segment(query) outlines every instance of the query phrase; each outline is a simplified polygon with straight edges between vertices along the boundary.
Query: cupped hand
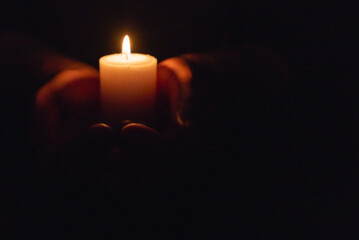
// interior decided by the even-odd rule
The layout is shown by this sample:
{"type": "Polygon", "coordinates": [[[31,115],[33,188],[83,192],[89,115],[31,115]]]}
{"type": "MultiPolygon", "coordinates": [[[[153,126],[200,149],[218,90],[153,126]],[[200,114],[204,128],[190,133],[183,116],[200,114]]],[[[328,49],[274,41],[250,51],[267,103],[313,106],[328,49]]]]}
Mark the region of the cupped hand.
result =
{"type": "Polygon", "coordinates": [[[80,67],[62,70],[52,78],[49,82],[39,89],[36,95],[35,106],[37,119],[36,124],[37,135],[36,139],[39,144],[38,149],[40,153],[45,155],[52,154],[59,147],[72,141],[80,135],[91,125],[99,121],[99,76],[97,71],[89,66],[84,65],[80,67]]]}

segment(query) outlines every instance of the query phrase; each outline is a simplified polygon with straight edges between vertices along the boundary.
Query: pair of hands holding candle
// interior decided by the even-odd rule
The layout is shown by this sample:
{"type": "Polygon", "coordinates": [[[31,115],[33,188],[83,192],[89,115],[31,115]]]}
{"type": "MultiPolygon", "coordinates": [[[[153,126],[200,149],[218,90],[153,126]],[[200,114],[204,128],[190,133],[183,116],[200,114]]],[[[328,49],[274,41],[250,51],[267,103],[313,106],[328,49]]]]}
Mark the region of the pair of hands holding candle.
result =
{"type": "MultiPolygon", "coordinates": [[[[36,111],[41,134],[39,138],[39,148],[44,160],[50,167],[61,168],[81,164],[81,161],[93,161],[111,170],[111,175],[122,175],[116,171],[124,166],[135,165],[138,160],[148,161],[146,168],[151,170],[152,176],[157,171],[166,171],[162,169],[156,169],[160,163],[152,162],[167,151],[167,147],[171,149],[177,144],[177,137],[179,133],[184,131],[186,123],[181,117],[186,108],[187,100],[189,99],[190,85],[192,74],[190,67],[183,58],[178,57],[165,60],[158,65],[157,78],[156,117],[152,123],[154,128],[138,123],[119,123],[116,127],[100,123],[101,119],[99,88],[99,75],[97,70],[87,65],[66,58],[63,63],[65,67],[61,70],[48,82],[39,89],[36,95],[36,111]],[[91,155],[91,160],[88,160],[87,154],[91,155]],[[148,156],[154,157],[148,160],[148,156]]],[[[96,172],[97,165],[91,170],[96,172]]],[[[108,171],[105,175],[109,175],[108,171]]]]}
{"type": "Polygon", "coordinates": [[[154,170],[148,175],[157,176],[169,173],[178,168],[189,169],[195,159],[197,165],[202,167],[209,162],[202,162],[219,148],[216,144],[216,127],[220,128],[218,132],[222,133],[223,143],[219,146],[227,150],[228,139],[235,134],[239,125],[238,113],[244,109],[257,109],[256,113],[266,105],[274,104],[286,97],[287,73],[286,64],[277,53],[265,47],[255,46],[245,46],[234,53],[222,52],[199,55],[191,54],[168,59],[158,64],[157,73],[157,88],[155,117],[149,126],[136,123],[117,122],[111,126],[101,124],[100,103],[100,84],[98,71],[88,65],[63,57],[55,56],[49,59],[45,59],[43,68],[51,76],[50,80],[39,89],[36,96],[36,107],[40,132],[39,148],[46,164],[55,165],[55,169],[70,166],[80,171],[84,170],[83,162],[90,163],[94,173],[99,169],[105,169],[103,176],[123,177],[127,174],[133,176],[138,174],[137,181],[147,174],[133,173],[133,169],[139,168],[154,170]],[[224,123],[216,126],[216,122],[224,123]],[[201,156],[204,152],[206,157],[201,156]]]}
{"type": "MultiPolygon", "coordinates": [[[[80,129],[79,126],[85,127],[93,123],[100,121],[99,96],[99,76],[97,70],[85,64],[73,62],[69,68],[62,70],[57,74],[51,80],[38,90],[36,97],[36,106],[40,119],[44,123],[50,134],[49,143],[52,142],[56,145],[69,138],[67,135],[75,134],[80,129]]],[[[190,82],[192,78],[191,69],[184,59],[178,57],[165,60],[158,65],[157,86],[157,107],[156,111],[163,119],[156,118],[153,124],[165,132],[170,129],[163,129],[163,126],[157,125],[163,123],[167,126],[176,127],[184,124],[181,118],[181,112],[185,109],[184,105],[189,97],[190,82]]],[[[137,128],[149,130],[149,128],[141,124],[131,124],[132,128],[137,128]]],[[[105,125],[96,124],[92,127],[97,128],[105,127],[105,125]]]]}

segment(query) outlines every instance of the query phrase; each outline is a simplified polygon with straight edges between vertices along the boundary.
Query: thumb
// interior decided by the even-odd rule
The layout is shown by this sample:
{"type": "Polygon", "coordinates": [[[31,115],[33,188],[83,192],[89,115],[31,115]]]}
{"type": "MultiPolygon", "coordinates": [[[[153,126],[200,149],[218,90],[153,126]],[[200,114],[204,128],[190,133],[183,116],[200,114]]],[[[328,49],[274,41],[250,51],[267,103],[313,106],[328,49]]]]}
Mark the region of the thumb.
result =
{"type": "Polygon", "coordinates": [[[155,130],[149,127],[142,124],[136,123],[131,123],[124,126],[121,130],[121,139],[123,143],[130,147],[134,149],[144,150],[147,153],[153,154],[157,154],[162,152],[164,148],[164,140],[162,136],[155,130]]]}

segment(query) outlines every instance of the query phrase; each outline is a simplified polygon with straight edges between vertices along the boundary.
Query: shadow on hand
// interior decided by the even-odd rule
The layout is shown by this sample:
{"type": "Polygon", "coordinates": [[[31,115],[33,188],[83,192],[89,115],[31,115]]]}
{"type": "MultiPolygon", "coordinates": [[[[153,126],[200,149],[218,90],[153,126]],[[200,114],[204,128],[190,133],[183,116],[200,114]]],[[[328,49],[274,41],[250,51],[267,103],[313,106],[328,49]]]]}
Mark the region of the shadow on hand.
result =
{"type": "Polygon", "coordinates": [[[55,169],[73,178],[77,181],[87,184],[99,184],[114,191],[128,190],[135,191],[149,189],[154,187],[159,184],[165,183],[172,171],[167,164],[165,142],[162,136],[156,131],[144,125],[137,123],[130,123],[118,129],[113,129],[108,125],[103,123],[99,123],[91,126],[85,133],[61,146],[55,155],[54,163],[56,164],[55,169]]]}

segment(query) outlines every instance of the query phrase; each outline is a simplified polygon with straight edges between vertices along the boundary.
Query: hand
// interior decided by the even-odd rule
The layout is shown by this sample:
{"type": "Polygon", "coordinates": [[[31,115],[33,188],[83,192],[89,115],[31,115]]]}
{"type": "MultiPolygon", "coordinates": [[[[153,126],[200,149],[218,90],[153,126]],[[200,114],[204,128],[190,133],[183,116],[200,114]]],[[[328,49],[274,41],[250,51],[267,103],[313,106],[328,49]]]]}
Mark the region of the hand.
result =
{"type": "Polygon", "coordinates": [[[44,158],[51,158],[51,156],[57,149],[75,139],[87,129],[92,124],[98,122],[99,98],[99,79],[98,72],[94,69],[81,63],[80,66],[76,68],[65,69],[56,74],[54,78],[37,91],[35,106],[37,115],[36,132],[39,152],[44,158]]]}

